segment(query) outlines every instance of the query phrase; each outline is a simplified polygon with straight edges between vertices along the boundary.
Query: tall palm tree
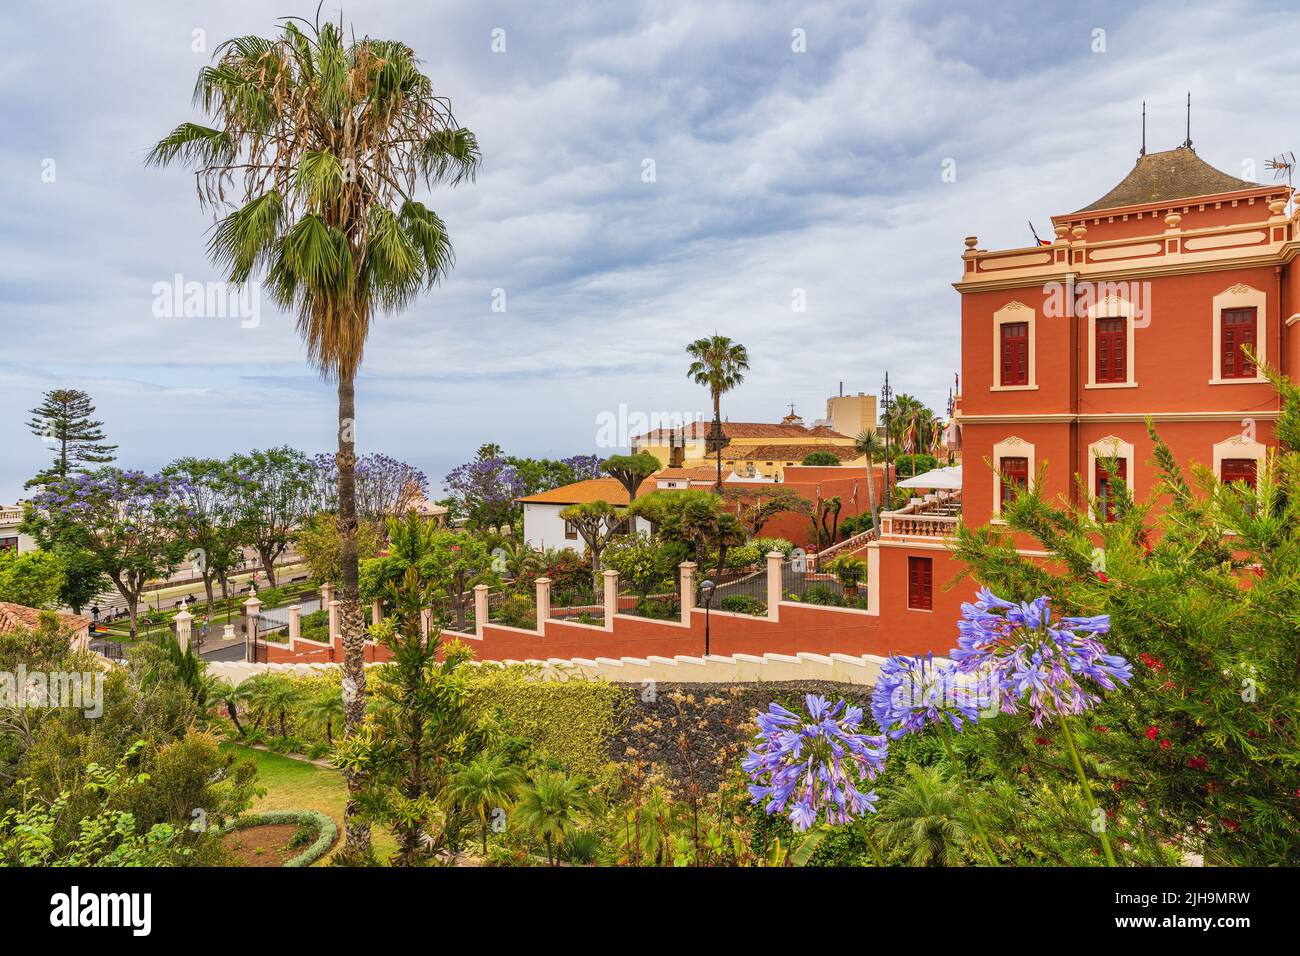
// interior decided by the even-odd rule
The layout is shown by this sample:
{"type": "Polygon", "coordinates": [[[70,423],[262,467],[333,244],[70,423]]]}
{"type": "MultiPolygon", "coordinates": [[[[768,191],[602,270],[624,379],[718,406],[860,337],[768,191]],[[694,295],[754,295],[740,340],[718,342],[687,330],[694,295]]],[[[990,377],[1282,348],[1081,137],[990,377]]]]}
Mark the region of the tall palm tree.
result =
{"type": "Polygon", "coordinates": [[[963,849],[970,843],[972,835],[963,811],[960,790],[961,784],[947,776],[940,767],[929,767],[913,764],[907,767],[908,776],[882,794],[878,831],[887,849],[905,852],[910,866],[964,866],[963,849]]]}
{"type": "MultiPolygon", "coordinates": [[[[185,163],[195,168],[201,204],[225,214],[214,226],[208,254],[239,285],[260,274],[276,304],[295,310],[309,360],[326,378],[337,383],[339,524],[342,562],[341,626],[344,650],[345,735],[357,733],[365,714],[364,624],[359,600],[355,482],[355,380],[372,320],[378,313],[398,311],[448,273],[454,257],[443,221],[416,196],[420,186],[453,185],[474,177],[481,159],[474,134],[457,124],[447,99],[436,95],[429,79],[419,71],[413,51],[401,42],[365,37],[346,41],[342,22],[299,26],[286,17],[278,36],[244,36],[219,45],[215,65],[201,69],[194,96],[213,124],[183,123],[152,148],[147,164],[185,163]],[[230,196],[243,203],[229,212],[230,196]]],[[[371,835],[356,803],[363,782],[349,772],[345,828],[349,853],[365,853],[371,835]]]]}
{"type": "Polygon", "coordinates": [[[596,810],[596,800],[591,791],[591,782],[580,776],[571,777],[559,772],[543,771],[521,789],[514,813],[516,820],[542,838],[546,846],[548,862],[555,866],[558,860],[556,848],[566,837],[577,829],[580,822],[596,810]]]}
{"type": "MultiPolygon", "coordinates": [[[[686,350],[693,360],[686,373],[696,384],[708,387],[711,394],[715,423],[721,424],[720,407],[721,395],[742,383],[749,366],[749,359],[746,348],[725,336],[715,335],[699,339],[687,346],[686,350]]],[[[722,447],[720,443],[715,451],[717,469],[716,492],[722,494],[722,447]]]]}
{"type": "Polygon", "coordinates": [[[868,476],[867,485],[870,512],[873,526],[877,520],[874,484],[873,466],[876,459],[882,457],[884,453],[884,442],[878,433],[873,429],[862,430],[855,440],[854,449],[860,455],[864,456],[866,460],[868,476]]]}
{"type": "Polygon", "coordinates": [[[453,776],[446,795],[449,800],[473,811],[479,819],[481,830],[482,850],[485,857],[488,851],[489,816],[497,808],[506,809],[513,801],[518,782],[518,772],[498,756],[480,756],[453,776]]]}

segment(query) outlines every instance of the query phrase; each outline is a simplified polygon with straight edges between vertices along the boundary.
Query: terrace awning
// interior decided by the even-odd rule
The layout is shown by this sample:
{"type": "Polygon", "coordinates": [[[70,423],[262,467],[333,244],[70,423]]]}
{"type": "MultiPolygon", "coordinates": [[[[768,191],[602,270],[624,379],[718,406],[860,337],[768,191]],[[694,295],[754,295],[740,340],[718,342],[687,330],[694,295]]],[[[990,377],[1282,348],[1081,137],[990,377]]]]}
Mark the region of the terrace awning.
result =
{"type": "Polygon", "coordinates": [[[960,490],[962,486],[962,469],[960,465],[934,469],[912,477],[897,482],[896,487],[914,489],[953,490],[960,490]]]}

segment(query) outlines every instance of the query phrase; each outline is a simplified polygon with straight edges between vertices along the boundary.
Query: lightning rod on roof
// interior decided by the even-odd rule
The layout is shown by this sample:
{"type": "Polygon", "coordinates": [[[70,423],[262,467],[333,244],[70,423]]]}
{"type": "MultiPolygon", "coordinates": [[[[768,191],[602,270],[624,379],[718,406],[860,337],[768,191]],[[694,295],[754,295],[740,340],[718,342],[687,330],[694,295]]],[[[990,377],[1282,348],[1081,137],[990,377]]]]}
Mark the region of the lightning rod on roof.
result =
{"type": "Polygon", "coordinates": [[[1146,105],[1145,100],[1142,103],[1141,126],[1141,147],[1139,155],[1139,159],[1146,155],[1146,105]]]}
{"type": "Polygon", "coordinates": [[[1187,137],[1184,142],[1183,146],[1190,148],[1192,147],[1192,141],[1190,135],[1190,90],[1187,94],[1186,106],[1187,118],[1187,137]]]}

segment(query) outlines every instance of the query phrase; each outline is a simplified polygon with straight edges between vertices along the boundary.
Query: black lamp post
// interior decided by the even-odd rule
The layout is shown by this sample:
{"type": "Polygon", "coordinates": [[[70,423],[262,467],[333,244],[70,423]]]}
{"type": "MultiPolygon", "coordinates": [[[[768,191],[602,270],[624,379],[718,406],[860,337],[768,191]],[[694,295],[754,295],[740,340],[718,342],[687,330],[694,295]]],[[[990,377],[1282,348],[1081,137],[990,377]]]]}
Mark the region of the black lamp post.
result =
{"type": "Polygon", "coordinates": [[[710,653],[710,620],[709,615],[712,601],[715,589],[715,583],[710,579],[705,579],[701,584],[701,589],[705,599],[704,603],[706,614],[705,645],[704,654],[706,658],[710,653]]]}
{"type": "Polygon", "coordinates": [[[885,434],[885,456],[886,472],[885,477],[884,510],[890,510],[891,492],[891,413],[893,405],[893,392],[890,386],[888,372],[886,372],[884,384],[881,391],[881,402],[884,414],[885,434]]]}

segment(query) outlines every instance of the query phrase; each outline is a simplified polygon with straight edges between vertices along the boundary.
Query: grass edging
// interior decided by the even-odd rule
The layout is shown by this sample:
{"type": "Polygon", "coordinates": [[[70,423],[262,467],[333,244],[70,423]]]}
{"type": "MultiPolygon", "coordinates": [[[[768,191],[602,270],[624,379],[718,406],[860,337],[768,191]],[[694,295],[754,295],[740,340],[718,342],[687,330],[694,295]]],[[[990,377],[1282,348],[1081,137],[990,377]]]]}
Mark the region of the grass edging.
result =
{"type": "Polygon", "coordinates": [[[326,854],[338,839],[338,827],[330,817],[322,813],[308,810],[279,810],[244,815],[223,826],[223,833],[233,832],[258,825],[293,824],[316,826],[318,837],[304,852],[284,862],[283,867],[305,867],[317,861],[326,854]]]}

